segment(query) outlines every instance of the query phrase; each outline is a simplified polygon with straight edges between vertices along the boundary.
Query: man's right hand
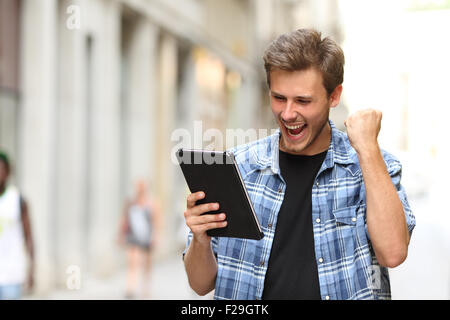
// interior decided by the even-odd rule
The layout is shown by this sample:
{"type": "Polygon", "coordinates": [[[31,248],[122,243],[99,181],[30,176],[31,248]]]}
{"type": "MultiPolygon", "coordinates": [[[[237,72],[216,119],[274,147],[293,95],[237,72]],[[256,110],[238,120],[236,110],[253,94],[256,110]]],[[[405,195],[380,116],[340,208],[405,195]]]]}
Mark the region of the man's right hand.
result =
{"type": "Polygon", "coordinates": [[[225,227],[227,224],[225,213],[201,215],[207,212],[214,211],[219,209],[219,203],[209,203],[196,205],[196,201],[203,199],[205,197],[205,193],[201,191],[195,193],[191,193],[187,198],[187,208],[184,214],[187,226],[189,227],[193,234],[193,240],[203,244],[209,244],[211,237],[207,235],[206,231],[212,229],[225,227]]]}

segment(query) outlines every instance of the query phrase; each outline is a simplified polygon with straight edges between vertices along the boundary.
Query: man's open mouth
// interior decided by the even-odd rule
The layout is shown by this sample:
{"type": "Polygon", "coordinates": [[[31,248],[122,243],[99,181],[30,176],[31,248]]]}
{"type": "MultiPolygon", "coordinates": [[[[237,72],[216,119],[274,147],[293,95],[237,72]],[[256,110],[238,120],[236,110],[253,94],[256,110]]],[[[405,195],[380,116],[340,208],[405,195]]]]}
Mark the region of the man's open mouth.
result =
{"type": "Polygon", "coordinates": [[[301,134],[304,129],[305,129],[307,125],[306,123],[295,125],[288,125],[284,123],[284,125],[286,128],[289,134],[293,136],[297,136],[301,134]]]}

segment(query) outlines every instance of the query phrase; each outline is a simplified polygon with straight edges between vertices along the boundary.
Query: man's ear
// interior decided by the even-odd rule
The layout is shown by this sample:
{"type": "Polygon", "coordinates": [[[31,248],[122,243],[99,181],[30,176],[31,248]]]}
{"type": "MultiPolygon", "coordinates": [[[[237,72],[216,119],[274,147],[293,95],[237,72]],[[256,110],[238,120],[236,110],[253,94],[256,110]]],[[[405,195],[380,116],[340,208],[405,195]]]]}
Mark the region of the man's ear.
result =
{"type": "Polygon", "coordinates": [[[338,85],[333,91],[330,96],[330,107],[332,108],[336,107],[339,103],[343,88],[342,85],[338,85]]]}

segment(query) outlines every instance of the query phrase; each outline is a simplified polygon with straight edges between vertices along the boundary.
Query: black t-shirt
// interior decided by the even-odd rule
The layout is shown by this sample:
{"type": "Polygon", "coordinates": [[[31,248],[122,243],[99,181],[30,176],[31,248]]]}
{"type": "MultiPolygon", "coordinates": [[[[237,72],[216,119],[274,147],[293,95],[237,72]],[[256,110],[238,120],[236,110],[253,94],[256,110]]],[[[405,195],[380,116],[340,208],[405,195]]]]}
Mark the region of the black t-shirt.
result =
{"type": "Polygon", "coordinates": [[[263,299],[299,299],[306,300],[321,299],[316,259],[315,260],[312,215],[312,187],[315,178],[325,158],[327,151],[312,156],[294,155],[279,151],[279,161],[281,174],[287,184],[283,202],[278,215],[276,228],[267,270],[265,280],[263,299]]]}

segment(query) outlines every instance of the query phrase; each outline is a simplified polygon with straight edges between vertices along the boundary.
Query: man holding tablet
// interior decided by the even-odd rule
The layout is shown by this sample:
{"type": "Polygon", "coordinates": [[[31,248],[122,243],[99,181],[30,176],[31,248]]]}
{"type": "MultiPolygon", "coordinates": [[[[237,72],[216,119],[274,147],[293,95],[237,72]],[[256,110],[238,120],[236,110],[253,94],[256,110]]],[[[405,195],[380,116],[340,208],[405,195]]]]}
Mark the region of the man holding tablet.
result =
{"type": "Polygon", "coordinates": [[[406,259],[410,237],[415,224],[415,218],[409,206],[405,191],[401,184],[401,164],[395,157],[379,147],[377,137],[381,127],[381,112],[374,110],[363,110],[351,115],[345,122],[348,134],[338,131],[329,118],[330,109],[339,104],[342,91],[344,56],[340,47],[332,39],[324,38],[315,30],[301,29],[281,36],[271,43],[263,55],[271,102],[271,108],[280,128],[276,134],[232,149],[264,235],[262,240],[216,237],[208,237],[206,230],[227,226],[226,212],[206,215],[201,214],[220,209],[217,203],[196,205],[196,201],[202,199],[207,191],[192,193],[187,198],[186,223],[191,230],[184,256],[184,261],[190,285],[198,294],[203,295],[215,289],[215,299],[391,299],[388,269],[398,266],[406,259]]]}

